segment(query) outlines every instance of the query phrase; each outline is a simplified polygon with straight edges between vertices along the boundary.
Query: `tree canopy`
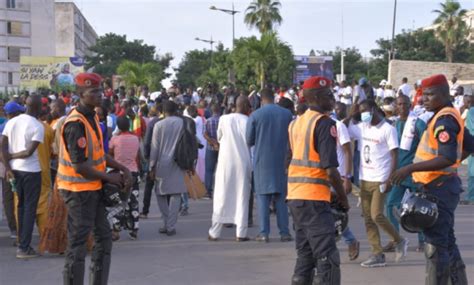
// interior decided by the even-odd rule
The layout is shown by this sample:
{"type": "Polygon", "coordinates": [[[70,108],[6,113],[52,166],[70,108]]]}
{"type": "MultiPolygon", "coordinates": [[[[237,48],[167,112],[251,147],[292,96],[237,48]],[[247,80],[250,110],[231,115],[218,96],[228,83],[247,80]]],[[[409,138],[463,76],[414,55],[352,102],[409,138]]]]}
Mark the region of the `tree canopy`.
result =
{"type": "Polygon", "coordinates": [[[261,34],[273,31],[276,25],[281,25],[283,20],[280,13],[281,4],[279,0],[253,0],[250,4],[246,10],[244,21],[250,28],[257,28],[261,34]]]}

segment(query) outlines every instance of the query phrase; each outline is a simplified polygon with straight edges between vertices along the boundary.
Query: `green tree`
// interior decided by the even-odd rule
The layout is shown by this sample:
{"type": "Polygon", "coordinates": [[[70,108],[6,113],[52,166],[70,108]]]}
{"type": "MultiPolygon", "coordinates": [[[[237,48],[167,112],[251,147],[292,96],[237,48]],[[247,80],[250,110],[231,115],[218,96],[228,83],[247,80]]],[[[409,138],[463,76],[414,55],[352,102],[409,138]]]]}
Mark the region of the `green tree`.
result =
{"type": "Polygon", "coordinates": [[[434,22],[434,23],[438,25],[436,32],[444,44],[446,57],[448,62],[453,62],[454,58],[454,53],[456,49],[466,43],[468,32],[467,26],[463,19],[467,11],[465,9],[461,9],[461,6],[459,2],[452,0],[446,0],[446,3],[440,3],[441,9],[432,11],[438,15],[434,22]]]}
{"type": "Polygon", "coordinates": [[[89,49],[93,55],[85,57],[87,64],[86,68],[94,67],[95,72],[107,77],[109,77],[116,73],[117,68],[123,60],[127,60],[140,63],[155,62],[155,46],[144,44],[142,40],[138,40],[128,41],[125,35],[120,35],[109,33],[99,38],[94,46],[89,49]]]}
{"type": "Polygon", "coordinates": [[[157,90],[162,87],[160,82],[166,77],[163,67],[159,63],[155,61],[144,63],[139,63],[131,61],[125,60],[118,66],[117,71],[118,74],[121,75],[127,86],[132,87],[137,87],[141,86],[146,85],[152,90],[157,90]]]}
{"type": "Polygon", "coordinates": [[[192,50],[187,52],[177,68],[175,70],[178,84],[185,87],[190,86],[194,87],[203,86],[209,82],[221,84],[226,84],[228,71],[231,65],[230,56],[230,51],[227,49],[220,43],[212,54],[210,50],[192,50]],[[211,59],[212,61],[212,68],[211,65],[211,59]]]}
{"type": "Polygon", "coordinates": [[[260,40],[255,37],[243,38],[237,40],[232,55],[233,66],[236,74],[237,85],[247,88],[251,84],[258,82],[262,89],[267,82],[279,84],[287,84],[291,83],[294,67],[293,53],[290,46],[280,40],[274,32],[263,34],[260,40]]]}
{"type": "MultiPolygon", "coordinates": [[[[344,49],[344,72],[346,75],[346,82],[354,79],[358,79],[361,77],[366,76],[368,69],[367,63],[364,60],[362,55],[359,50],[355,47],[353,47],[344,49]]],[[[335,75],[341,73],[341,56],[342,50],[340,47],[336,47],[336,50],[328,52],[323,51],[319,51],[319,54],[326,56],[333,56],[333,70],[335,75]]]]}
{"type": "Polygon", "coordinates": [[[253,0],[247,8],[245,17],[244,21],[250,28],[254,27],[258,29],[261,34],[263,34],[274,30],[275,26],[280,25],[283,20],[280,13],[281,4],[279,0],[253,0]]]}

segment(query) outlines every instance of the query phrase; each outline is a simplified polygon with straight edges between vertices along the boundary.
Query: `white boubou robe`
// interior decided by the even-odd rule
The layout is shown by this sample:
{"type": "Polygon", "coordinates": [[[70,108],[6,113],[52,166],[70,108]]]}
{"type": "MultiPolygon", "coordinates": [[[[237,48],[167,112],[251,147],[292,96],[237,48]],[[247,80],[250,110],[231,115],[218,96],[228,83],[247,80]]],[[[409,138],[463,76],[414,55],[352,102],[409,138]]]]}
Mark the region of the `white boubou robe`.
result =
{"type": "Polygon", "coordinates": [[[215,181],[213,203],[213,214],[212,219],[213,227],[209,233],[214,237],[218,237],[220,230],[215,231],[217,224],[231,223],[237,225],[237,237],[246,237],[248,222],[248,214],[249,198],[251,187],[251,161],[250,152],[246,142],[246,126],[248,117],[242,114],[236,113],[234,114],[225,115],[220,118],[217,132],[217,136],[220,146],[217,167],[215,175],[215,181]]]}

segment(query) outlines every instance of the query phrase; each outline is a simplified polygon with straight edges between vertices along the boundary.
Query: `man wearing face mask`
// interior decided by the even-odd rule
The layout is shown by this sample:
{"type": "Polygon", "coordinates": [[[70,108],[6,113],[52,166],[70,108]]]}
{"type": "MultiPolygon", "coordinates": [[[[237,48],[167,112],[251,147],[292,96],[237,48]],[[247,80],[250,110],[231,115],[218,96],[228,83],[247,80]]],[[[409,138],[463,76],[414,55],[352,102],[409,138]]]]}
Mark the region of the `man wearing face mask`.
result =
{"type": "Polygon", "coordinates": [[[381,243],[379,229],[380,228],[390,236],[396,245],[396,262],[400,261],[406,254],[408,244],[408,240],[401,236],[387,218],[383,214],[385,198],[391,186],[388,180],[389,176],[396,168],[398,143],[396,129],[387,122],[383,116],[383,112],[379,109],[373,100],[366,100],[361,102],[359,107],[362,123],[352,124],[349,127],[349,133],[352,138],[359,140],[359,149],[363,151],[360,162],[360,182],[362,210],[364,218],[369,242],[372,248],[372,254],[369,259],[361,263],[361,266],[369,268],[385,266],[386,264],[381,243]]]}
{"type": "Polygon", "coordinates": [[[461,181],[457,173],[457,169],[464,158],[473,153],[474,142],[472,136],[465,130],[463,122],[459,113],[453,106],[450,100],[449,85],[444,75],[436,75],[422,80],[423,102],[426,110],[434,113],[421,139],[415,154],[414,163],[401,168],[394,172],[391,177],[391,182],[396,185],[400,185],[407,176],[412,175],[414,182],[419,184],[423,191],[427,194],[437,198],[438,218],[433,226],[423,230],[426,242],[425,247],[425,255],[427,260],[426,273],[426,284],[442,285],[447,284],[468,284],[464,263],[457,246],[454,231],[454,214],[460,198],[461,188],[461,181]]]}
{"type": "Polygon", "coordinates": [[[295,237],[297,253],[297,259],[291,285],[322,284],[341,284],[340,258],[335,239],[335,226],[329,203],[331,198],[331,185],[337,194],[337,199],[343,208],[348,210],[349,206],[340,175],[337,169],[338,165],[337,152],[337,135],[336,122],[324,113],[332,111],[335,99],[330,88],[332,81],[324,77],[311,77],[303,83],[303,95],[309,109],[289,125],[290,148],[292,157],[288,172],[288,191],[287,202],[292,215],[295,227],[295,237]]]}

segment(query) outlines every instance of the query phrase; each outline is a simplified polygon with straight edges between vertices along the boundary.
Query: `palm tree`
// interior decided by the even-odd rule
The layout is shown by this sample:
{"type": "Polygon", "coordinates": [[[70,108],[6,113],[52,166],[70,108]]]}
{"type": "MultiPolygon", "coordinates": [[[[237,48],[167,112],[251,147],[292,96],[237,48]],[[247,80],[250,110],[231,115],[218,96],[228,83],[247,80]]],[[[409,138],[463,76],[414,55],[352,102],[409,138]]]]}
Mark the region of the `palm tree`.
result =
{"type": "Polygon", "coordinates": [[[162,67],[159,63],[155,62],[150,62],[141,64],[139,63],[127,60],[125,60],[117,67],[117,73],[121,75],[127,86],[132,87],[137,87],[141,86],[146,85],[152,90],[156,90],[160,85],[161,80],[165,78],[165,75],[162,67]]]}
{"type": "Polygon", "coordinates": [[[453,62],[453,56],[454,52],[459,45],[465,41],[467,36],[468,32],[466,24],[463,19],[467,11],[465,9],[461,9],[460,3],[454,0],[446,0],[446,3],[440,3],[441,9],[439,10],[433,10],[433,13],[437,13],[438,17],[435,19],[434,23],[438,25],[436,31],[440,39],[444,42],[445,48],[446,57],[449,63],[453,62]]]}
{"type": "Polygon", "coordinates": [[[274,30],[274,26],[282,24],[282,18],[279,11],[281,4],[279,0],[254,0],[250,4],[246,10],[246,13],[244,21],[250,28],[255,27],[263,34],[274,30]]]}
{"type": "Polygon", "coordinates": [[[263,89],[265,87],[265,83],[267,75],[267,71],[268,67],[273,60],[275,60],[275,53],[276,47],[278,43],[278,38],[274,32],[262,34],[260,41],[254,37],[249,39],[248,44],[248,48],[250,52],[250,56],[249,56],[254,64],[255,72],[257,76],[260,83],[260,87],[263,89]]]}

